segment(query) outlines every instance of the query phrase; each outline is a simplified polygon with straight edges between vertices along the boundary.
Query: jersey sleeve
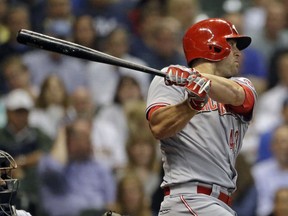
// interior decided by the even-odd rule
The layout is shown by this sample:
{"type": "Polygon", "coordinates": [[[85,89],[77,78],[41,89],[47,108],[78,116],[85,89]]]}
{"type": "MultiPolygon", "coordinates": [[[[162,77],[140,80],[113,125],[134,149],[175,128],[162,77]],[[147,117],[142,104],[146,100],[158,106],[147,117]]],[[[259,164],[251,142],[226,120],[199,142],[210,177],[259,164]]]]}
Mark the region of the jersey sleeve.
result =
{"type": "Polygon", "coordinates": [[[187,94],[184,87],[174,86],[176,85],[168,86],[166,85],[163,77],[156,76],[152,81],[149,88],[147,97],[146,116],[147,120],[151,114],[150,112],[151,110],[155,111],[155,109],[159,108],[164,106],[177,104],[183,101],[187,98],[187,94]]]}
{"type": "Polygon", "coordinates": [[[257,93],[252,83],[249,79],[241,77],[236,77],[238,78],[230,78],[239,84],[243,89],[245,93],[245,99],[243,104],[239,106],[227,105],[225,106],[227,107],[234,112],[238,114],[243,115],[249,118],[249,119],[253,117],[252,116],[253,111],[257,98],[257,93]]]}

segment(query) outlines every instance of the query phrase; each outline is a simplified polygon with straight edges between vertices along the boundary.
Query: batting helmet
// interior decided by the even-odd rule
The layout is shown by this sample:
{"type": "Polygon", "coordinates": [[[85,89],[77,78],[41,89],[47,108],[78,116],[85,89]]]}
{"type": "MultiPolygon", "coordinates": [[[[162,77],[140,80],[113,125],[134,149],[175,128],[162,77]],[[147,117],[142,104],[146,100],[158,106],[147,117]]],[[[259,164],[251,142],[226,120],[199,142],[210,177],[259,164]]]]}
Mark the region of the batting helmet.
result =
{"type": "Polygon", "coordinates": [[[206,59],[212,61],[220,61],[227,57],[231,51],[231,47],[227,41],[227,39],[235,39],[237,43],[237,49],[242,50],[249,46],[251,42],[251,38],[247,36],[241,35],[238,33],[234,25],[228,21],[218,18],[210,18],[201,21],[191,26],[186,32],[183,38],[183,47],[187,63],[190,67],[192,61],[199,58],[206,59]]]}
{"type": "Polygon", "coordinates": [[[18,188],[19,182],[17,179],[13,179],[11,175],[12,170],[18,167],[15,161],[11,155],[4,151],[0,150],[0,170],[1,174],[0,185],[0,215],[11,216],[16,216],[16,211],[15,206],[16,196],[18,188]]]}

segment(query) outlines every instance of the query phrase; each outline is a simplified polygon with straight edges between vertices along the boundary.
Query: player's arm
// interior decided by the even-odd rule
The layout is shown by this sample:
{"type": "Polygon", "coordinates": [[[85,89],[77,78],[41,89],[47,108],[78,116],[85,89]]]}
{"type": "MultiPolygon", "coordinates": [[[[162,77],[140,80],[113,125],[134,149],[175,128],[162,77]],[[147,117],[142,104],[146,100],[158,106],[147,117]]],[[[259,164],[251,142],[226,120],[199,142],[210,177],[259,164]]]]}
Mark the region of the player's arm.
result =
{"type": "Polygon", "coordinates": [[[197,110],[192,110],[188,104],[187,100],[184,101],[176,105],[172,105],[160,107],[156,107],[149,110],[148,117],[150,128],[153,134],[156,139],[164,139],[170,137],[174,135],[185,127],[185,126],[197,112],[197,110]]]}
{"type": "Polygon", "coordinates": [[[238,81],[231,79],[227,79],[222,77],[218,77],[214,75],[204,74],[204,76],[209,78],[213,84],[210,89],[209,96],[214,100],[224,104],[228,108],[235,113],[239,114],[251,119],[253,110],[255,104],[255,100],[256,92],[252,90],[253,88],[252,83],[248,79],[242,78],[240,82],[239,78],[238,81]]]}
{"type": "Polygon", "coordinates": [[[237,81],[214,75],[206,73],[200,73],[194,69],[189,69],[182,66],[180,67],[171,65],[168,70],[167,74],[165,78],[167,84],[182,86],[187,86],[187,83],[191,82],[190,78],[194,76],[204,77],[208,79],[211,83],[209,91],[209,97],[215,101],[224,104],[236,113],[243,115],[250,115],[255,103],[255,97],[253,90],[247,86],[252,86],[247,79],[243,82],[247,84],[242,84],[237,81]],[[184,77],[185,79],[181,78],[184,77]]]}
{"type": "Polygon", "coordinates": [[[191,71],[184,71],[184,73],[178,74],[178,67],[174,70],[170,71],[169,68],[167,72],[169,78],[165,80],[166,85],[178,85],[184,87],[188,95],[187,99],[175,105],[166,106],[162,107],[154,107],[148,111],[148,118],[150,125],[151,130],[154,136],[158,139],[163,139],[174,135],[185,127],[186,125],[196,113],[204,107],[208,100],[208,93],[210,89],[211,81],[205,77],[199,76],[193,72],[190,74],[191,71]]]}
{"type": "Polygon", "coordinates": [[[183,86],[183,87],[187,86],[187,83],[191,82],[191,77],[196,76],[202,77],[203,76],[208,79],[212,83],[211,87],[209,91],[209,97],[214,100],[221,103],[226,104],[230,104],[234,106],[238,106],[244,103],[245,97],[245,92],[242,87],[236,82],[232,80],[222,77],[206,73],[201,73],[193,69],[187,68],[183,66],[175,65],[171,65],[168,69],[166,73],[165,81],[166,85],[172,85],[183,86]]]}
{"type": "Polygon", "coordinates": [[[245,100],[245,91],[241,85],[234,81],[226,78],[213,75],[209,74],[204,74],[203,72],[203,76],[207,77],[213,83],[211,86],[209,93],[209,97],[214,100],[221,103],[225,104],[229,104],[235,106],[239,106],[243,104],[245,100]]]}

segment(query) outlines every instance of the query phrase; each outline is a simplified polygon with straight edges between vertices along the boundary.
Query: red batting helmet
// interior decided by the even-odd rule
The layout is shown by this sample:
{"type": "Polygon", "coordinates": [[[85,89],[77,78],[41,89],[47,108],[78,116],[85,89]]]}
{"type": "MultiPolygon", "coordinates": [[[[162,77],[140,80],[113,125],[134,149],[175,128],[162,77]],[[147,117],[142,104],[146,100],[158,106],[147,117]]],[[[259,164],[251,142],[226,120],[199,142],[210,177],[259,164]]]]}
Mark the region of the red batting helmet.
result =
{"type": "Polygon", "coordinates": [[[186,32],[183,38],[183,47],[186,58],[188,65],[190,65],[192,60],[200,58],[205,59],[212,61],[218,61],[222,60],[229,55],[232,47],[228,44],[227,39],[236,39],[238,49],[242,50],[249,46],[251,42],[251,38],[247,36],[240,35],[233,24],[223,19],[217,18],[209,18],[201,21],[191,26],[186,32]]]}

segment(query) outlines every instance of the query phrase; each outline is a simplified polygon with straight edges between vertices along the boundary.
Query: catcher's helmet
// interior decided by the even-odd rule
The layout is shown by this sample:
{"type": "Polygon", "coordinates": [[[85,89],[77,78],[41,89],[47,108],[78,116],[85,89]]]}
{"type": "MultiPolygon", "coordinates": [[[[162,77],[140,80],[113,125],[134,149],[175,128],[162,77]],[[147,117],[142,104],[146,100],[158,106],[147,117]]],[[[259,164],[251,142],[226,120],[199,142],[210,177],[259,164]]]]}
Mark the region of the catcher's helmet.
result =
{"type": "Polygon", "coordinates": [[[186,32],[183,38],[183,47],[186,58],[187,63],[190,67],[192,61],[199,58],[206,59],[212,61],[218,61],[222,60],[229,55],[232,47],[228,44],[227,39],[236,39],[237,43],[237,49],[242,50],[249,46],[251,42],[251,38],[247,36],[239,34],[236,29],[234,25],[228,21],[218,18],[209,18],[196,23],[189,28],[186,32]]]}
{"type": "Polygon", "coordinates": [[[19,182],[17,179],[13,179],[11,175],[12,170],[18,167],[15,161],[11,155],[4,151],[0,150],[0,171],[1,175],[0,184],[0,216],[14,216],[16,215],[15,204],[16,196],[18,188],[19,182]]]}

